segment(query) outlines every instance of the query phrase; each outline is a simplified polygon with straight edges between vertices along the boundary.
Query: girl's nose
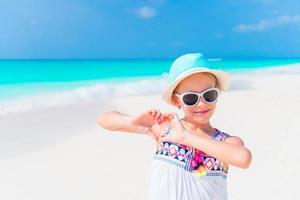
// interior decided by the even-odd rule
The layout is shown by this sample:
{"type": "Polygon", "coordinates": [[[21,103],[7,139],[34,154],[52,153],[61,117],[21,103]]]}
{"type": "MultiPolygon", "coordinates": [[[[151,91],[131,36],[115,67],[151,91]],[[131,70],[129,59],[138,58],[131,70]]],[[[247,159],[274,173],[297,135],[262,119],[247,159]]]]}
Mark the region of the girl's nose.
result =
{"type": "Polygon", "coordinates": [[[197,106],[202,107],[200,106],[205,106],[206,104],[206,103],[201,96],[197,104],[197,106]]]}

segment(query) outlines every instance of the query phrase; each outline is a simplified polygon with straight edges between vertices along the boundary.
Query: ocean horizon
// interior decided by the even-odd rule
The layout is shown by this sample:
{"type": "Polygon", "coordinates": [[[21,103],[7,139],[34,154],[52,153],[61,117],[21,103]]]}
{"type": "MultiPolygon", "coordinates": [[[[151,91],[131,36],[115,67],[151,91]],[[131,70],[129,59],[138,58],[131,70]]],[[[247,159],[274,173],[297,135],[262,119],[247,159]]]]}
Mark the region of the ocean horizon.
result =
{"type": "MultiPolygon", "coordinates": [[[[173,59],[31,59],[17,60],[10,59],[6,60],[0,60],[0,85],[15,84],[23,83],[60,82],[95,80],[103,80],[143,76],[157,76],[168,72],[169,68],[173,61],[173,59]]],[[[300,63],[300,58],[286,59],[279,58],[275,59],[229,59],[213,58],[208,59],[213,69],[219,69],[233,73],[237,72],[237,73],[250,70],[254,70],[292,64],[296,63],[300,63]]]]}

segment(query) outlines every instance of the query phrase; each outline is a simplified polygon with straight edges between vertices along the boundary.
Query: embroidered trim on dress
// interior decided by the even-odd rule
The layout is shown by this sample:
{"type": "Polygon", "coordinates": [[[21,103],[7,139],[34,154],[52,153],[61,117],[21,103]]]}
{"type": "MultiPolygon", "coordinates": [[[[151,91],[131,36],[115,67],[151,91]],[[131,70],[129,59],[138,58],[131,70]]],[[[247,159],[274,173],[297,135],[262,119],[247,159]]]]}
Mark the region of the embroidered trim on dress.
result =
{"type": "MultiPolygon", "coordinates": [[[[200,176],[219,176],[225,178],[227,177],[228,169],[228,165],[221,161],[213,157],[208,155],[204,152],[189,146],[175,143],[171,142],[162,142],[158,147],[154,155],[154,159],[161,160],[182,168],[187,171],[194,173],[200,176]]],[[[216,134],[214,134],[212,138],[220,141],[224,141],[229,135],[218,130],[216,134]]]]}

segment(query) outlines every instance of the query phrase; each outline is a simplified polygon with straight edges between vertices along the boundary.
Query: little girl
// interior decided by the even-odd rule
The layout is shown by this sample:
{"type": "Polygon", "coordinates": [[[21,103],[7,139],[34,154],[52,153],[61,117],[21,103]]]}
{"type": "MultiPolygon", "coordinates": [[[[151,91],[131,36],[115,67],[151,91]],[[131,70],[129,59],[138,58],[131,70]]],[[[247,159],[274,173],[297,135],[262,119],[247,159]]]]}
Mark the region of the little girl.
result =
{"type": "Polygon", "coordinates": [[[237,136],[232,136],[219,130],[211,125],[209,121],[215,110],[220,91],[228,89],[229,83],[229,75],[223,71],[211,69],[206,59],[199,53],[192,53],[181,56],[174,61],[169,71],[169,84],[164,90],[162,94],[162,99],[182,110],[184,117],[180,120],[177,114],[172,112],[162,113],[156,109],[152,109],[136,116],[131,116],[115,111],[103,113],[98,119],[99,126],[111,130],[147,134],[157,141],[157,149],[154,155],[148,176],[148,194],[149,200],[223,200],[227,199],[227,184],[226,179],[228,171],[228,165],[233,165],[244,169],[249,167],[252,159],[251,152],[245,147],[242,139],[237,136]]]}

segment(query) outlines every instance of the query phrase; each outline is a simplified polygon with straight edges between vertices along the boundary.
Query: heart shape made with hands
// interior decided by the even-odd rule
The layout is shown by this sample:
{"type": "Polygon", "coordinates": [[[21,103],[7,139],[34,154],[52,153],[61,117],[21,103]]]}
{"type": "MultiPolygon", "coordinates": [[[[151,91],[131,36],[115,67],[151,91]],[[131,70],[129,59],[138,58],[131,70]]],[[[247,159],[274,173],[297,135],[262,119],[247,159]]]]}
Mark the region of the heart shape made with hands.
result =
{"type": "Polygon", "coordinates": [[[177,114],[172,112],[170,113],[164,113],[163,115],[165,120],[163,121],[168,123],[168,127],[166,127],[165,131],[163,134],[159,134],[158,137],[159,138],[157,142],[158,143],[164,142],[165,141],[169,141],[177,143],[181,143],[183,141],[185,134],[185,129],[182,124],[177,114]]]}

